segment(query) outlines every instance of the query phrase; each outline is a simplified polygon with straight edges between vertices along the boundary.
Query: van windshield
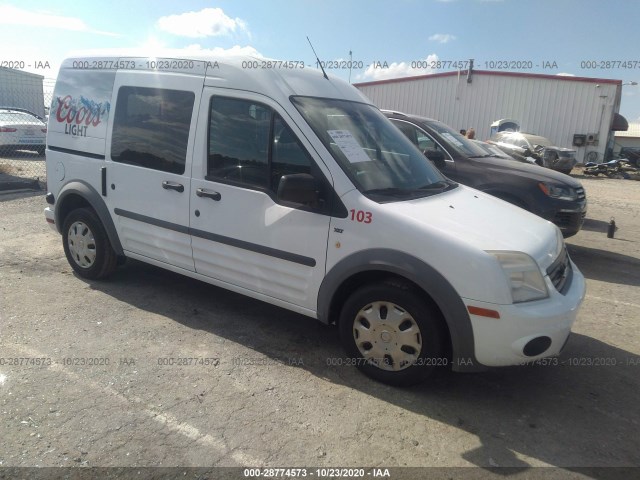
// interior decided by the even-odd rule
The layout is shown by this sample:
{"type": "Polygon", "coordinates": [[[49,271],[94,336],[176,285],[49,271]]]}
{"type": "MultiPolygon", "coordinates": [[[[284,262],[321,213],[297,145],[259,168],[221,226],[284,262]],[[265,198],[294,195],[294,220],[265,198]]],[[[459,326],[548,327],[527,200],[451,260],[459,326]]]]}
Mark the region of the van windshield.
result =
{"type": "Polygon", "coordinates": [[[343,100],[305,97],[292,97],[292,102],[337,162],[361,192],[374,200],[389,201],[416,198],[435,194],[456,187],[456,183],[444,177],[418,149],[378,110],[370,105],[343,100]]]}

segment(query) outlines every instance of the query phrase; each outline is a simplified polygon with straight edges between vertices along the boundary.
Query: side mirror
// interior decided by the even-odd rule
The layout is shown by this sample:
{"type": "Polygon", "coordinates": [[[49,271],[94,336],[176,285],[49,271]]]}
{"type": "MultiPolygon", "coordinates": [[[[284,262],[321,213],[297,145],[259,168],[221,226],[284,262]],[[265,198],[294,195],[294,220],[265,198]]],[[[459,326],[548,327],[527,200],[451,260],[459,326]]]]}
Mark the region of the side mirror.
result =
{"type": "Polygon", "coordinates": [[[298,174],[283,175],[280,180],[277,192],[277,198],[282,201],[295,204],[313,207],[317,207],[319,203],[319,197],[316,182],[312,175],[304,173],[298,174]]]}
{"type": "Polygon", "coordinates": [[[444,156],[443,152],[438,150],[428,149],[423,152],[426,157],[440,170],[442,170],[446,168],[445,156],[444,156]]]}

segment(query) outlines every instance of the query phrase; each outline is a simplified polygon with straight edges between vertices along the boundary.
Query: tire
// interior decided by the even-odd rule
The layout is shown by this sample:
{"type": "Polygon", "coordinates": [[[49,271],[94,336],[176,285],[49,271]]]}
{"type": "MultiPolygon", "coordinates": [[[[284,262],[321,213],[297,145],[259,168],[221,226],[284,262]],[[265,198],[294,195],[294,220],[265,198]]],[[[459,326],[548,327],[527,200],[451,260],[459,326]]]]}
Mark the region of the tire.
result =
{"type": "Polygon", "coordinates": [[[436,306],[423,298],[424,294],[403,283],[394,280],[364,286],[354,292],[343,305],[339,321],[340,339],[347,353],[350,365],[354,364],[366,375],[378,381],[395,386],[407,386],[423,382],[427,378],[439,367],[448,365],[448,359],[444,357],[446,336],[444,330],[442,317],[436,306]]]}
{"type": "Polygon", "coordinates": [[[103,225],[92,209],[81,208],[72,211],[68,214],[64,222],[62,231],[63,241],[63,246],[68,262],[77,274],[84,278],[91,279],[101,279],[111,274],[117,266],[117,256],[110,243],[103,225]]]}

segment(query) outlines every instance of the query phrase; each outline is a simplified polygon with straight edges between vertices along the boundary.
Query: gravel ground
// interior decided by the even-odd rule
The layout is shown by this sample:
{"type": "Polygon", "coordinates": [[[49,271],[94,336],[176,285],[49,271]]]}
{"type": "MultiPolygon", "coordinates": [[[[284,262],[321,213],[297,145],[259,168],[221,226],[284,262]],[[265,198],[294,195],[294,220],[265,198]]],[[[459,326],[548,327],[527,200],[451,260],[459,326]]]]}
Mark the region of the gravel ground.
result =
{"type": "Polygon", "coordinates": [[[380,466],[501,467],[556,466],[568,475],[581,467],[640,466],[640,322],[640,182],[579,177],[588,192],[589,211],[583,232],[567,240],[571,256],[588,279],[588,293],[571,338],[557,365],[501,368],[473,374],[442,373],[429,383],[408,389],[396,389],[371,381],[351,367],[330,365],[332,359],[343,358],[336,330],[294,313],[131,260],[108,281],[90,282],[75,276],[66,261],[59,236],[51,231],[43,219],[44,197],[0,195],[0,359],[0,467],[49,466],[273,466],[380,466]],[[619,228],[614,239],[606,238],[606,226],[613,215],[619,228]],[[185,366],[175,365],[178,358],[197,359],[185,366]],[[8,365],[13,357],[24,364],[8,365]]]}

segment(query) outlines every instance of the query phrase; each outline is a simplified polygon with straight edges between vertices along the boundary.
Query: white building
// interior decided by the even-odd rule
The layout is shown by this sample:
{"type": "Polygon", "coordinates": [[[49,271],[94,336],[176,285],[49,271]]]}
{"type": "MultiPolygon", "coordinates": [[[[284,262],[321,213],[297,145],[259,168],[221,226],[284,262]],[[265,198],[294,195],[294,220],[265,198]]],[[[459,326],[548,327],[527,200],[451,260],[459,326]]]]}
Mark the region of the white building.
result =
{"type": "Polygon", "coordinates": [[[577,149],[577,161],[593,160],[602,161],[608,145],[612,149],[614,138],[611,129],[626,129],[626,120],[618,114],[620,105],[622,84],[620,80],[489,71],[471,70],[472,71],[450,72],[354,84],[358,88],[380,108],[429,117],[442,121],[457,130],[475,128],[477,139],[484,140],[490,138],[490,126],[494,121],[506,118],[517,120],[520,124],[522,132],[533,133],[549,138],[555,145],[577,149]],[[585,136],[573,139],[574,135],[585,136]]]}
{"type": "Polygon", "coordinates": [[[627,131],[619,131],[615,133],[616,151],[623,147],[627,147],[640,148],[640,123],[629,123],[629,127],[627,131]]]}
{"type": "Polygon", "coordinates": [[[18,70],[0,67],[0,107],[10,107],[26,109],[42,117],[45,115],[45,106],[43,90],[43,76],[18,70]]]}

